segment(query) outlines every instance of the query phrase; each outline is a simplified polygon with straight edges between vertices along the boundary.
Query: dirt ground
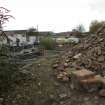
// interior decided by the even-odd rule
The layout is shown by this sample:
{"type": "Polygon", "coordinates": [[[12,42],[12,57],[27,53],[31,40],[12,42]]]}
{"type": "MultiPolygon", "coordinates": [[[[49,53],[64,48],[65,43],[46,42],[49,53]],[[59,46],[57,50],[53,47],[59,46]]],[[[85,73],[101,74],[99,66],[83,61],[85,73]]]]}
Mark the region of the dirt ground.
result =
{"type": "Polygon", "coordinates": [[[1,105],[105,105],[105,99],[104,97],[100,97],[96,94],[98,93],[88,93],[81,91],[77,91],[73,89],[71,83],[69,82],[61,82],[57,80],[54,76],[52,68],[51,69],[52,61],[53,63],[55,58],[56,60],[56,55],[54,54],[50,54],[50,55],[43,57],[38,58],[38,60],[33,62],[29,67],[25,68],[24,67],[24,72],[29,75],[30,75],[30,78],[26,80],[20,81],[20,82],[13,85],[13,89],[7,92],[6,97],[2,99],[1,97],[0,99],[1,105]]]}

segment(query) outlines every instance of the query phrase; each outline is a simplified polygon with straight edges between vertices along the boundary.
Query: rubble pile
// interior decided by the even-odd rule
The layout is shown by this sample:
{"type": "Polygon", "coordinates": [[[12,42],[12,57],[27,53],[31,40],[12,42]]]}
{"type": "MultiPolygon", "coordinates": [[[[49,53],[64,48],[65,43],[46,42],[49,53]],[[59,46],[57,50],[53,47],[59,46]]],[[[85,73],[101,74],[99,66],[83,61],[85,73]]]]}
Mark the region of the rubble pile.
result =
{"type": "MultiPolygon", "coordinates": [[[[96,90],[100,87],[100,83],[102,88],[105,88],[105,27],[102,27],[95,35],[89,36],[85,38],[82,42],[69,49],[68,49],[61,55],[60,55],[59,59],[56,60],[53,65],[53,69],[55,74],[57,78],[58,79],[62,81],[76,80],[76,86],[74,87],[78,87],[79,86],[77,82],[78,80],[78,78],[77,78],[75,73],[74,72],[75,76],[73,77],[73,72],[79,70],[86,69],[93,72],[95,74],[91,77],[86,79],[79,79],[79,84],[82,84],[82,88],[83,87],[89,91],[96,90]],[[75,79],[72,78],[76,77],[75,79]]],[[[88,73],[88,72],[84,71],[82,71],[81,75],[84,74],[85,77],[85,73],[88,73]]],[[[101,91],[99,94],[103,95],[101,91]]],[[[89,72],[90,74],[92,74],[93,73],[89,72]]],[[[75,83],[74,81],[73,83],[75,83]]]]}
{"type": "Polygon", "coordinates": [[[81,53],[81,55],[75,62],[75,64],[81,67],[83,67],[95,72],[98,74],[102,74],[100,75],[105,76],[105,30],[103,30],[95,36],[91,37],[89,41],[88,39],[84,41],[85,42],[80,44],[83,45],[82,49],[80,53],[81,53]]]}
{"type": "MultiPolygon", "coordinates": [[[[79,68],[82,69],[80,68],[85,68],[95,72],[96,74],[100,74],[101,76],[105,76],[105,27],[103,27],[96,33],[98,34],[89,37],[89,36],[85,39],[79,44],[78,44],[71,48],[70,49],[69,51],[65,51],[65,54],[61,57],[60,55],[60,62],[59,60],[60,64],[60,69],[62,66],[66,66],[66,65],[70,68],[77,68],[75,69],[79,68]]],[[[65,72],[64,68],[65,67],[62,68],[65,72]]]]}

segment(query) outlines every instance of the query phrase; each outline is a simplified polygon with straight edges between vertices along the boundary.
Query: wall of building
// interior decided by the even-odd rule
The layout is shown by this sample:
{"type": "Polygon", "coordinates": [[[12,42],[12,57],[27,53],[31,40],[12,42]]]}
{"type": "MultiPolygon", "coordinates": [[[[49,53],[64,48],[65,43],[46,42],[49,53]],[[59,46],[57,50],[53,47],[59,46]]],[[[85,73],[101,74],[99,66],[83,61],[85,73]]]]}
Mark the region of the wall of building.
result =
{"type": "Polygon", "coordinates": [[[18,34],[16,34],[12,36],[8,36],[11,41],[10,44],[12,46],[16,46],[16,39],[18,38],[20,41],[20,45],[19,43],[20,46],[30,44],[34,44],[34,43],[36,40],[36,36],[29,36],[28,39],[29,37],[28,41],[26,35],[18,34]]]}

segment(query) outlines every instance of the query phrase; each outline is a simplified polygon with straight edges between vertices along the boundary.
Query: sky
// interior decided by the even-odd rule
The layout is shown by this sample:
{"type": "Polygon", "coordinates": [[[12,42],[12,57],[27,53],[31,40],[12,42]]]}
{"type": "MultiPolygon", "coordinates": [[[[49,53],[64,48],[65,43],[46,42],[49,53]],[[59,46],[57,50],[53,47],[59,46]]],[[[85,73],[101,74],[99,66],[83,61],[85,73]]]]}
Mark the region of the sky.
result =
{"type": "Polygon", "coordinates": [[[86,30],[87,31],[88,31],[91,21],[96,20],[100,20],[98,21],[105,20],[105,11],[104,13],[105,5],[105,0],[0,0],[0,6],[4,7],[12,11],[9,13],[15,17],[15,19],[10,19],[10,22],[6,23],[4,29],[7,30],[12,30],[25,29],[29,29],[30,27],[34,27],[36,28],[38,24],[38,30],[41,31],[48,31],[59,32],[70,31],[74,28],[78,26],[79,24],[83,24],[86,30]]]}

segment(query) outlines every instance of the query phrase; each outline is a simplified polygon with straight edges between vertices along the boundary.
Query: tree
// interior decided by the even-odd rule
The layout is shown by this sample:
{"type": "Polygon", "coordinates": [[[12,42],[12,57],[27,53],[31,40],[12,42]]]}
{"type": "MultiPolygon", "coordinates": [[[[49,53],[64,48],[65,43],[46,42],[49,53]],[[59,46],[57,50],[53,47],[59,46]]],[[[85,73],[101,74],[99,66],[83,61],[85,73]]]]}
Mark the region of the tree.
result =
{"type": "MultiPolygon", "coordinates": [[[[9,21],[10,18],[15,18],[11,15],[9,15],[10,10],[7,9],[3,7],[0,7],[0,39],[6,39],[8,44],[9,42],[10,41],[8,37],[3,31],[3,25],[8,21],[9,21]]],[[[5,40],[0,40],[3,41],[5,40]]]]}
{"type": "Polygon", "coordinates": [[[13,16],[8,14],[10,11],[7,9],[3,7],[0,7],[0,42],[1,44],[2,46],[0,48],[0,92],[5,91],[7,89],[8,89],[11,84],[12,83],[18,78],[16,77],[19,73],[18,67],[15,63],[11,63],[10,60],[11,57],[8,55],[10,55],[9,51],[10,51],[8,46],[3,44],[3,43],[1,43],[2,42],[5,40],[3,39],[7,39],[7,43],[9,40],[9,38],[8,37],[3,30],[3,25],[8,21],[9,21],[10,18],[13,18],[13,16]]]}
{"type": "Polygon", "coordinates": [[[32,27],[28,29],[27,34],[27,41],[29,41],[29,36],[31,35],[32,36],[36,36],[36,40],[34,41],[38,42],[39,38],[39,34],[38,29],[37,29],[33,27],[32,27]]]}
{"type": "Polygon", "coordinates": [[[84,26],[81,24],[79,25],[78,25],[76,29],[77,29],[78,32],[84,32],[85,30],[84,26]]]}
{"type": "Polygon", "coordinates": [[[2,30],[4,24],[8,21],[9,21],[10,18],[15,18],[11,15],[9,15],[10,10],[7,9],[3,7],[0,7],[0,29],[2,30]]]}
{"type": "Polygon", "coordinates": [[[99,30],[98,29],[105,25],[105,21],[99,21],[95,20],[91,22],[89,29],[90,33],[95,33],[99,30]]]}
{"type": "Polygon", "coordinates": [[[79,25],[71,31],[75,32],[84,32],[85,30],[84,26],[81,24],[79,25]]]}
{"type": "Polygon", "coordinates": [[[38,31],[36,28],[32,27],[28,29],[27,34],[30,35],[34,35],[36,31],[37,33],[38,31]]]}

